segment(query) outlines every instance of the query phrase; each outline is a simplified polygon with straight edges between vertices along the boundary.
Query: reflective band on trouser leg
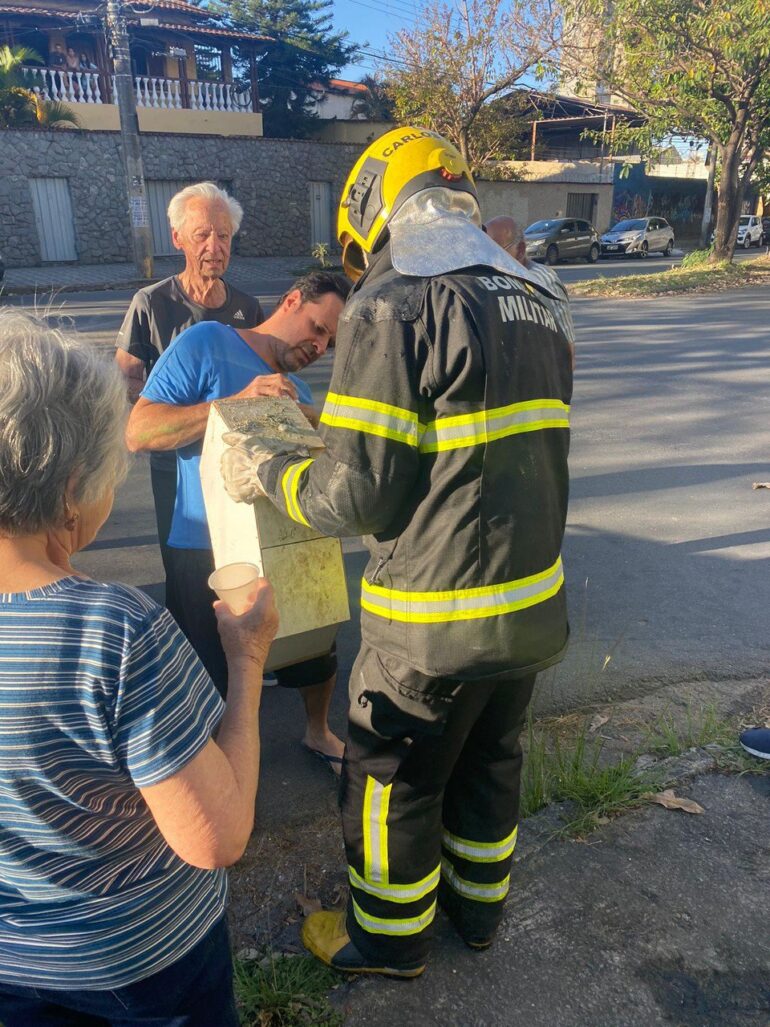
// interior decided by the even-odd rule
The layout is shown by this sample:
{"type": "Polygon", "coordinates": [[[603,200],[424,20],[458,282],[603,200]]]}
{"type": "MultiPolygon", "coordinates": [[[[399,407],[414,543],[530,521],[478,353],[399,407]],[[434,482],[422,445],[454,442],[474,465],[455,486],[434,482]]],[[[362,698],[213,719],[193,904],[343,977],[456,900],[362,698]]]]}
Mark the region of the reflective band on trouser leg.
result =
{"type": "Polygon", "coordinates": [[[427,453],[441,452],[480,445],[517,434],[548,429],[569,429],[569,407],[559,399],[534,399],[528,401],[468,414],[447,417],[428,423],[420,442],[420,451],[427,453]]]}
{"type": "Polygon", "coordinates": [[[364,852],[364,879],[375,884],[388,885],[389,879],[387,818],[392,785],[383,786],[371,776],[367,775],[362,816],[364,852]]]}
{"type": "Polygon", "coordinates": [[[563,587],[564,579],[562,563],[560,556],[551,567],[535,575],[499,584],[465,589],[429,592],[408,592],[371,584],[363,578],[361,604],[369,613],[391,620],[412,623],[442,623],[498,616],[536,605],[554,596],[563,587]]]}
{"type": "Polygon", "coordinates": [[[413,447],[419,446],[424,429],[417,416],[413,411],[377,401],[353,396],[335,394],[330,392],[327,395],[320,421],[329,426],[357,431],[406,444],[413,447]]]}
{"type": "Polygon", "coordinates": [[[495,863],[506,859],[513,855],[517,839],[518,827],[517,825],[508,836],[497,842],[481,842],[461,838],[444,829],[442,833],[442,844],[447,851],[469,862],[482,863],[495,863]]]}
{"type": "Polygon", "coordinates": [[[355,899],[351,899],[356,921],[361,928],[371,934],[379,934],[394,937],[400,937],[418,934],[431,924],[435,916],[436,908],[436,900],[434,900],[428,909],[423,913],[411,918],[389,918],[372,916],[364,912],[358,904],[355,899]]]}
{"type": "Polygon", "coordinates": [[[362,813],[364,872],[362,877],[353,866],[349,866],[349,876],[351,887],[351,903],[356,924],[369,934],[393,937],[413,936],[423,931],[434,919],[436,905],[435,892],[440,879],[440,866],[419,880],[397,883],[390,880],[388,845],[388,816],[392,784],[385,786],[367,774],[362,813]],[[406,916],[404,907],[411,904],[414,908],[406,916]]]}
{"type": "Polygon", "coordinates": [[[301,476],[308,467],[314,462],[311,458],[299,463],[290,464],[282,474],[281,483],[287,514],[292,520],[305,526],[310,527],[309,523],[304,516],[299,505],[298,496],[298,489],[301,476]]]}
{"type": "Polygon", "coordinates": [[[447,860],[442,860],[441,873],[444,879],[454,892],[464,898],[479,902],[490,903],[503,900],[509,892],[510,874],[506,875],[502,880],[490,883],[482,883],[472,882],[460,876],[452,864],[447,860]]]}
{"type": "Polygon", "coordinates": [[[440,866],[419,881],[411,883],[402,883],[378,884],[361,877],[351,865],[348,869],[351,886],[373,897],[391,902],[406,903],[420,900],[430,894],[438,885],[440,874],[440,866]]]}

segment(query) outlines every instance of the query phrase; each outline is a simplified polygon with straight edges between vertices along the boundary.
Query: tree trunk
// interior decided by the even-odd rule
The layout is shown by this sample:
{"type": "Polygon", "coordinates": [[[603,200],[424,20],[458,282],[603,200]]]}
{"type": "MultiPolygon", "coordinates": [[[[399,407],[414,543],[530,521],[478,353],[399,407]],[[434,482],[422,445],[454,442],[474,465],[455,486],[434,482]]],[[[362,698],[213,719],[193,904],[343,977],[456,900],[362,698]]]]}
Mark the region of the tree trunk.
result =
{"type": "Polygon", "coordinates": [[[731,261],[734,253],[738,223],[741,211],[744,189],[740,174],[740,152],[743,133],[738,134],[734,131],[722,151],[722,167],[718,191],[717,212],[714,247],[709,261],[713,263],[726,260],[731,261]]]}
{"type": "Polygon", "coordinates": [[[465,161],[470,165],[469,150],[469,130],[464,126],[460,128],[459,137],[459,146],[460,152],[465,161]]]}

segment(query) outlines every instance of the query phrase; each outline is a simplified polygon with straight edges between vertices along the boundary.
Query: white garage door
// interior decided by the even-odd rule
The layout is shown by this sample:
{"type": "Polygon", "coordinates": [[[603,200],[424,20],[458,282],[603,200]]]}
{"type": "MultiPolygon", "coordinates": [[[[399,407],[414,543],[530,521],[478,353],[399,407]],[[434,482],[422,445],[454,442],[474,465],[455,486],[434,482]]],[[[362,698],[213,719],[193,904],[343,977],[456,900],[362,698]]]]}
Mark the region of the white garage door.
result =
{"type": "Polygon", "coordinates": [[[73,215],[68,180],[64,178],[30,178],[30,189],[42,261],[77,261],[73,215]]]}
{"type": "Polygon", "coordinates": [[[309,182],[311,213],[311,242],[313,246],[320,243],[328,245],[331,243],[331,182],[309,182]]]}
{"type": "Polygon", "coordinates": [[[173,246],[166,212],[169,202],[176,193],[192,183],[188,180],[158,180],[146,182],[147,195],[150,215],[153,243],[153,256],[162,256],[173,255],[179,252],[173,246]]]}

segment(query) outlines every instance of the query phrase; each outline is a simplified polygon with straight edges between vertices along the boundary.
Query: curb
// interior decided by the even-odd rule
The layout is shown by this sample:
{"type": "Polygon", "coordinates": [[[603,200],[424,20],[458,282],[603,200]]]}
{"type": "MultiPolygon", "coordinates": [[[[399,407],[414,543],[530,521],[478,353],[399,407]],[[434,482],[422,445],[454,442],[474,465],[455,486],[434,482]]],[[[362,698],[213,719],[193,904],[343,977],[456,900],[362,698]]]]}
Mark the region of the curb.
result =
{"type": "Polygon", "coordinates": [[[48,293],[91,292],[116,291],[124,289],[137,290],[163,280],[159,278],[150,279],[134,279],[117,282],[88,284],[84,283],[71,283],[64,285],[34,285],[0,286],[0,302],[4,296],[11,296],[42,295],[48,293]]]}

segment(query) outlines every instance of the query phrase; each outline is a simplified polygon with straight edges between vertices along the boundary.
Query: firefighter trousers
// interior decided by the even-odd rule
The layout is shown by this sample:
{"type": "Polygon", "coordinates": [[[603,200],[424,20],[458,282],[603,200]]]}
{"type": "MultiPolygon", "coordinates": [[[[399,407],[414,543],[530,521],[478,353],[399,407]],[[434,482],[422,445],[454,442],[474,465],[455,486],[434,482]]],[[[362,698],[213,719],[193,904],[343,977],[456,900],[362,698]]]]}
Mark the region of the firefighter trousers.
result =
{"type": "Polygon", "coordinates": [[[501,920],[517,833],[522,752],[519,741],[536,676],[463,682],[426,677],[363,644],[351,674],[349,730],[340,796],[350,886],[347,931],[360,952],[375,965],[408,966],[425,960],[437,904],[443,905],[466,942],[490,939],[501,920]]]}

